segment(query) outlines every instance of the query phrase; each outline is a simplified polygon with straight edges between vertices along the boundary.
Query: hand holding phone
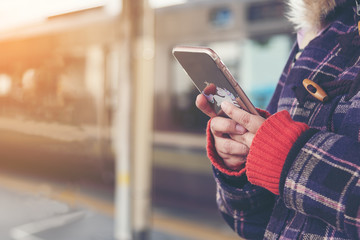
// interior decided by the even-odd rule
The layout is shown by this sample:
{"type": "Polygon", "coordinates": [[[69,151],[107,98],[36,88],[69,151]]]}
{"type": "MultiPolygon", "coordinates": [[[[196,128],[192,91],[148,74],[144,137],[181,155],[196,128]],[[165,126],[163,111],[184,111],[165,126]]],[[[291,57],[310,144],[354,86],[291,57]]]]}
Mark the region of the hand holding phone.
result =
{"type": "Polygon", "coordinates": [[[204,47],[196,47],[178,46],[173,49],[173,55],[184,69],[192,80],[194,84],[197,88],[205,97],[216,114],[217,115],[224,115],[221,109],[221,103],[224,101],[228,101],[236,106],[256,115],[259,115],[256,109],[246,95],[219,57],[212,49],[204,47]]]}

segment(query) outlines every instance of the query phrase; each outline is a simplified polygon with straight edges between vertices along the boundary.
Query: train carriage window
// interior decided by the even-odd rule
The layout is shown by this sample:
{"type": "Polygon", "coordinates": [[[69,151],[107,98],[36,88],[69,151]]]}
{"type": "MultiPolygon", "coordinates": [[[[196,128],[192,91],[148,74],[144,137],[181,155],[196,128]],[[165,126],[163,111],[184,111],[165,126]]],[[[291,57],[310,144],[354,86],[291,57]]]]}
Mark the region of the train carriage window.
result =
{"type": "Polygon", "coordinates": [[[211,11],[209,16],[209,20],[214,27],[222,28],[225,27],[230,27],[234,22],[234,15],[230,8],[224,7],[220,7],[222,8],[216,8],[211,11]]]}
{"type": "Polygon", "coordinates": [[[272,1],[260,2],[249,4],[249,5],[246,12],[246,16],[248,21],[251,22],[256,22],[267,21],[271,20],[282,19],[284,15],[285,10],[285,6],[283,1],[277,0],[272,1]]]}
{"type": "Polygon", "coordinates": [[[5,96],[10,93],[12,81],[11,77],[6,74],[0,74],[0,97],[3,96],[5,96]]]}
{"type": "Polygon", "coordinates": [[[287,34],[275,34],[277,35],[264,36],[248,39],[244,41],[244,53],[240,71],[240,75],[243,80],[242,86],[255,106],[260,108],[265,109],[271,98],[276,86],[278,80],[288,57],[293,40],[292,36],[287,34]]]}

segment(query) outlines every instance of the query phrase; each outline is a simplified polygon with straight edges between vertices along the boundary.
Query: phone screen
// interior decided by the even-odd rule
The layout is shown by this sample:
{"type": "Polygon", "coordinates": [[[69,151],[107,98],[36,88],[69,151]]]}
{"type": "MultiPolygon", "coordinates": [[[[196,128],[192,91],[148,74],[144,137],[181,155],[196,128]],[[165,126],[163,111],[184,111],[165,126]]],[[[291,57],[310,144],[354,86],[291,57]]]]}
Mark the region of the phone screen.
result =
{"type": "MultiPolygon", "coordinates": [[[[227,70],[224,64],[219,64],[220,60],[215,53],[210,52],[205,50],[203,51],[184,51],[180,50],[178,51],[174,50],[173,53],[175,57],[190,77],[197,88],[207,99],[208,101],[213,107],[216,113],[221,113],[221,104],[223,101],[227,101],[247,111],[251,112],[247,106],[246,106],[236,90],[236,87],[239,87],[235,80],[229,80],[229,77],[224,76],[227,70]]],[[[246,96],[245,96],[248,102],[250,102],[246,96]]]]}

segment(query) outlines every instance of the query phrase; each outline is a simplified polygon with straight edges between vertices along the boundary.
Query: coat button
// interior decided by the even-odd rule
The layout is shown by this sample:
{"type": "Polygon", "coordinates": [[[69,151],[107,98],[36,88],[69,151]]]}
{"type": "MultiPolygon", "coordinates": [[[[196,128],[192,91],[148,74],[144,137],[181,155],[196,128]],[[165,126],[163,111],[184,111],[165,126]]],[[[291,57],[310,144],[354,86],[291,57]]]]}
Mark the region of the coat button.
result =
{"type": "Polygon", "coordinates": [[[325,91],[317,84],[311,80],[309,79],[304,79],[302,83],[303,83],[303,85],[308,92],[317,99],[323,102],[325,102],[329,100],[329,98],[325,91]]]}

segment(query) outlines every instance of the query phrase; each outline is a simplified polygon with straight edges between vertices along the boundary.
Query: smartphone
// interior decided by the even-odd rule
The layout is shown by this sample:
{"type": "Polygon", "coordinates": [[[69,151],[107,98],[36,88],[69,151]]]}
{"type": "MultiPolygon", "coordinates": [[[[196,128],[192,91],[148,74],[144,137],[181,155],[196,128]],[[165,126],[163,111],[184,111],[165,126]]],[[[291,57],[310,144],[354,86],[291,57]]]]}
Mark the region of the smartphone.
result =
{"type": "Polygon", "coordinates": [[[199,91],[201,93],[205,96],[217,115],[225,115],[221,109],[221,103],[224,101],[228,101],[236,106],[245,110],[252,114],[259,115],[256,109],[232,75],[228,69],[215,52],[210,48],[205,47],[183,46],[175,46],[172,52],[174,56],[189,76],[196,87],[199,91]]]}

